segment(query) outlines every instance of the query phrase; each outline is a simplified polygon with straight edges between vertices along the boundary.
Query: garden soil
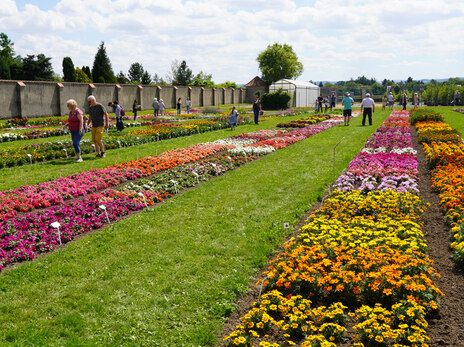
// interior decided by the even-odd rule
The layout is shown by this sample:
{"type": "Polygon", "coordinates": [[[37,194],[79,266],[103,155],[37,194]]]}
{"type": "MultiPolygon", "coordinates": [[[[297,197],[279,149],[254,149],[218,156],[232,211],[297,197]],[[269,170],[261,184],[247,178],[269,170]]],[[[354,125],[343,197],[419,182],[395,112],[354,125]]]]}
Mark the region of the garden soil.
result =
{"type": "MultiPolygon", "coordinates": [[[[438,193],[431,189],[431,177],[426,165],[426,159],[421,145],[417,144],[417,132],[412,127],[412,136],[415,148],[419,151],[417,155],[420,182],[419,183],[420,194],[429,205],[422,218],[423,225],[422,229],[429,248],[429,256],[433,261],[434,265],[441,277],[436,279],[437,286],[444,294],[440,302],[440,308],[438,314],[427,318],[429,325],[427,332],[430,339],[427,344],[431,347],[442,346],[464,347],[464,272],[456,268],[450,249],[450,231],[444,220],[443,214],[439,206],[438,193]]],[[[257,300],[261,291],[260,286],[255,283],[261,278],[266,266],[250,284],[250,290],[242,297],[237,302],[238,307],[227,321],[220,336],[221,340],[220,346],[228,345],[221,339],[233,332],[240,322],[240,318],[248,312],[252,303],[257,300]]],[[[297,235],[300,228],[304,225],[306,220],[313,211],[320,207],[321,203],[317,202],[311,209],[296,228],[293,234],[289,238],[297,235]]],[[[352,331],[347,330],[347,335],[352,335],[352,331]]],[[[277,252],[283,248],[280,247],[277,252]]]]}

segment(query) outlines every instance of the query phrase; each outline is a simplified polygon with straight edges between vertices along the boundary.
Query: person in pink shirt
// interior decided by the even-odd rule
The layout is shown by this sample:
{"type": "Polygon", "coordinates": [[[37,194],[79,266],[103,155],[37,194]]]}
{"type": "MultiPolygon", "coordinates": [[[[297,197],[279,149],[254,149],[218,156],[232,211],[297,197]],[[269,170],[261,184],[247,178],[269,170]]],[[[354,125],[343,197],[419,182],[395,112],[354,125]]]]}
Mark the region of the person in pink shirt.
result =
{"type": "Polygon", "coordinates": [[[81,154],[80,146],[80,142],[85,132],[86,123],[84,119],[83,112],[77,106],[77,102],[73,99],[69,99],[67,102],[67,106],[69,110],[69,116],[67,125],[65,125],[64,128],[67,126],[71,134],[72,142],[75,150],[76,156],[76,162],[82,162],[83,160],[81,154]]]}

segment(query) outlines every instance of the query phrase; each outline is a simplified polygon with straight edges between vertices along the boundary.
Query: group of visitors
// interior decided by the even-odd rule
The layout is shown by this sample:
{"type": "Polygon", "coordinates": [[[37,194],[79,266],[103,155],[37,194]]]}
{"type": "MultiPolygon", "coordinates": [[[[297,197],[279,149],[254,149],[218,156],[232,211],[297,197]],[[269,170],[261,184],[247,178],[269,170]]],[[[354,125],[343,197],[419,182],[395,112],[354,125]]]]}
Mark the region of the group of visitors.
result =
{"type": "Polygon", "coordinates": [[[163,99],[161,99],[158,101],[159,100],[155,97],[153,100],[152,106],[154,110],[154,117],[158,117],[159,115],[163,116],[164,115],[165,107],[166,109],[163,99]]]}
{"type": "Polygon", "coordinates": [[[336,108],[336,102],[337,98],[334,92],[330,97],[330,99],[329,96],[322,97],[324,96],[318,96],[315,101],[315,112],[322,112],[324,105],[324,112],[327,112],[330,106],[330,108],[331,112],[335,106],[336,108]]]}
{"type": "MultiPolygon", "coordinates": [[[[369,125],[372,126],[372,115],[375,110],[375,101],[371,98],[370,93],[366,93],[365,97],[361,103],[361,112],[363,113],[362,126],[365,126],[366,122],[366,118],[368,118],[369,125]]],[[[351,94],[347,92],[342,100],[342,104],[344,105],[343,115],[344,119],[344,126],[349,126],[349,122],[352,117],[352,107],[355,100],[349,95],[351,94]]]]}
{"type": "MultiPolygon", "coordinates": [[[[76,162],[83,162],[80,146],[80,142],[85,133],[91,125],[92,141],[95,147],[98,158],[104,158],[106,155],[102,139],[104,130],[107,130],[109,126],[109,116],[104,106],[96,101],[96,99],[92,94],[87,98],[89,105],[89,115],[88,119],[83,115],[83,111],[79,108],[77,102],[73,99],[69,99],[67,102],[67,106],[69,111],[68,122],[64,127],[69,129],[76,155],[76,162]]],[[[120,107],[116,101],[111,103],[114,108],[114,102],[120,115],[120,107]]]]}

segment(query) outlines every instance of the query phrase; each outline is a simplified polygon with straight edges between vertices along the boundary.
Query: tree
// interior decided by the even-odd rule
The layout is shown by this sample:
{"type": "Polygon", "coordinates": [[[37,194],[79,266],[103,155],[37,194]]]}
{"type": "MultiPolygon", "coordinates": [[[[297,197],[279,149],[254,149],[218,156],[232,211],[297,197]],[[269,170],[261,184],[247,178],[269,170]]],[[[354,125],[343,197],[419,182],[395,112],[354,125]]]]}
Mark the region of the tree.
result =
{"type": "Polygon", "coordinates": [[[76,67],[75,72],[75,81],[78,82],[90,83],[92,82],[91,80],[83,70],[78,67],[76,67]]]}
{"type": "Polygon", "coordinates": [[[93,82],[104,83],[115,83],[117,82],[116,78],[112,69],[110,60],[106,52],[106,49],[102,41],[96,53],[92,69],[92,78],[93,82]]]}
{"type": "Polygon", "coordinates": [[[192,83],[190,84],[193,86],[212,87],[216,86],[212,80],[212,74],[207,74],[201,71],[195,76],[195,77],[192,83]]]}
{"type": "Polygon", "coordinates": [[[321,88],[324,86],[322,82],[319,82],[318,86],[321,88]]]}
{"type": "Polygon", "coordinates": [[[123,71],[120,71],[116,77],[118,82],[118,83],[123,84],[128,84],[130,82],[128,78],[126,76],[123,71]]]}
{"type": "Polygon", "coordinates": [[[151,81],[151,77],[149,73],[147,72],[149,71],[144,71],[142,74],[141,79],[141,83],[146,85],[150,84],[152,80],[151,81]]]}
{"type": "Polygon", "coordinates": [[[10,67],[6,59],[1,55],[0,56],[0,79],[7,79],[7,80],[11,79],[11,76],[10,67]]]}
{"type": "Polygon", "coordinates": [[[238,85],[234,82],[228,81],[224,81],[226,82],[217,85],[217,87],[224,88],[238,88],[238,85]]]}
{"type": "Polygon", "coordinates": [[[192,70],[188,67],[186,61],[184,60],[179,64],[177,60],[175,60],[171,65],[171,76],[169,76],[170,81],[172,85],[179,85],[186,86],[192,83],[193,81],[193,74],[192,70]]]}
{"type": "Polygon", "coordinates": [[[153,84],[158,85],[167,85],[167,82],[164,81],[163,78],[159,77],[156,73],[153,75],[152,82],[153,84]]]}
{"type": "Polygon", "coordinates": [[[303,71],[303,66],[301,62],[299,62],[297,57],[290,45],[274,43],[272,46],[268,45],[267,49],[262,52],[258,55],[257,59],[262,75],[262,79],[268,84],[284,78],[291,79],[299,77],[303,71]]]}
{"type": "Polygon", "coordinates": [[[89,66],[83,66],[82,69],[83,72],[87,75],[90,80],[92,80],[92,74],[89,66]]]}
{"type": "Polygon", "coordinates": [[[50,57],[47,57],[43,54],[38,54],[37,57],[34,55],[29,55],[22,59],[22,78],[26,80],[35,81],[33,80],[42,81],[49,81],[53,80],[54,73],[52,68],[51,59],[50,57]]]}
{"type": "Polygon", "coordinates": [[[134,82],[141,83],[143,72],[144,74],[144,69],[142,65],[140,63],[136,62],[132,64],[131,65],[128,71],[128,77],[130,81],[130,82],[134,82]]]}
{"type": "Polygon", "coordinates": [[[64,81],[69,82],[75,82],[76,80],[76,71],[73,63],[71,58],[69,57],[64,57],[63,60],[62,64],[63,70],[63,75],[64,81]]]}

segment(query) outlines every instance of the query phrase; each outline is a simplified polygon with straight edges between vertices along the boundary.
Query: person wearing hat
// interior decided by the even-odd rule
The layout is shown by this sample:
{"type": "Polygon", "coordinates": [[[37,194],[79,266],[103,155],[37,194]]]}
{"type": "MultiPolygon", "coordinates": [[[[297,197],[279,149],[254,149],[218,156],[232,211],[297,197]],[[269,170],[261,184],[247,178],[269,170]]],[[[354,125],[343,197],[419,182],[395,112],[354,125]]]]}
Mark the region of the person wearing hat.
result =
{"type": "Polygon", "coordinates": [[[394,105],[394,98],[392,92],[389,92],[388,99],[388,105],[390,110],[392,110],[394,105]]]}
{"type": "Polygon", "coordinates": [[[346,96],[342,99],[342,103],[344,106],[343,114],[344,118],[344,126],[349,126],[349,121],[351,117],[352,111],[352,105],[354,102],[353,98],[350,97],[350,93],[346,92],[345,95],[346,96]]]}
{"type": "Polygon", "coordinates": [[[152,105],[154,109],[154,117],[157,117],[159,113],[159,103],[157,99],[158,98],[154,98],[152,105]]]}
{"type": "Polygon", "coordinates": [[[362,101],[361,106],[361,112],[363,112],[362,126],[365,126],[366,116],[368,117],[370,127],[372,124],[372,112],[375,112],[375,103],[373,99],[371,98],[369,93],[366,93],[365,97],[362,101]]]}

